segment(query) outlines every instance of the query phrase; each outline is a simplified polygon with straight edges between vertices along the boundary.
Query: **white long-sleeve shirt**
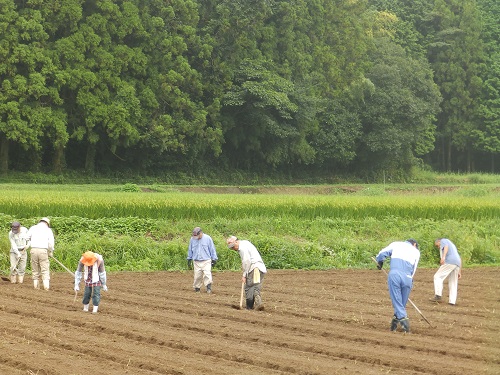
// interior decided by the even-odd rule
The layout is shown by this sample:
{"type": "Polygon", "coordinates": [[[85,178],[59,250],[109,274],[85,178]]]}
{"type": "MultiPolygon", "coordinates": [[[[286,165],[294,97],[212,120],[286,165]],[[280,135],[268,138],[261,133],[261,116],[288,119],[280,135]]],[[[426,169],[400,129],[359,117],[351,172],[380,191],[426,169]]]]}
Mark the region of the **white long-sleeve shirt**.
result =
{"type": "Polygon", "coordinates": [[[32,248],[37,248],[46,249],[49,251],[54,251],[54,244],[55,242],[53,233],[50,227],[44,222],[40,222],[32,227],[28,230],[28,238],[30,238],[32,248]]]}
{"type": "Polygon", "coordinates": [[[243,277],[247,277],[250,272],[256,268],[258,268],[262,273],[266,273],[267,271],[265,264],[264,264],[260,254],[254,245],[250,241],[246,240],[239,240],[239,246],[238,251],[241,258],[242,262],[243,277]]]}
{"type": "Polygon", "coordinates": [[[15,254],[20,255],[20,251],[28,247],[29,247],[28,233],[28,229],[26,227],[22,226],[21,226],[18,233],[15,233],[11,231],[9,231],[9,239],[11,247],[10,252],[15,254]]]}

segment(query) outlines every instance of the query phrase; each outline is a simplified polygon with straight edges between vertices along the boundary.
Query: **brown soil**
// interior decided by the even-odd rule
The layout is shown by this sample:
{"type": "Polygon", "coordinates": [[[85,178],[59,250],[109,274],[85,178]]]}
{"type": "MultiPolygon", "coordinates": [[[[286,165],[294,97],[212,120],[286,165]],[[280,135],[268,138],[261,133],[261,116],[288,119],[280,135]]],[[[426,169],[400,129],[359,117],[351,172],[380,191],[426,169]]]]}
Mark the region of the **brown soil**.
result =
{"type": "Polygon", "coordinates": [[[265,305],[265,311],[236,310],[240,296],[240,274],[233,272],[218,272],[214,274],[214,294],[194,293],[191,288],[192,273],[167,272],[149,273],[112,273],[108,275],[109,292],[103,293],[99,314],[83,313],[80,292],[75,303],[71,276],[67,273],[53,273],[50,291],[34,290],[30,280],[19,286],[0,280],[0,312],[2,332],[0,374],[48,374],[52,375],[87,374],[254,374],[433,374],[437,375],[466,374],[500,374],[500,296],[498,291],[499,267],[464,269],[457,306],[447,305],[447,287],[443,303],[435,304],[428,300],[433,294],[432,277],[435,269],[419,269],[411,298],[425,316],[435,327],[429,326],[409,303],[408,308],[412,330],[412,334],[390,333],[389,326],[392,309],[386,286],[386,277],[382,272],[374,270],[291,271],[271,270],[266,277],[262,295],[265,305]]]}

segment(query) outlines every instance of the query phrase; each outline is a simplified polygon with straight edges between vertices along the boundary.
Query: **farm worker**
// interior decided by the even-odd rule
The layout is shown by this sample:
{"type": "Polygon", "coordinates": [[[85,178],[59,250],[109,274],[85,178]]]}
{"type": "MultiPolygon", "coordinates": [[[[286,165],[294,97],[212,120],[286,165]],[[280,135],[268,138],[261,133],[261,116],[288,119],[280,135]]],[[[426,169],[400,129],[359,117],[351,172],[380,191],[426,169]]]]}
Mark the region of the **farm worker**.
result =
{"type": "Polygon", "coordinates": [[[430,300],[437,302],[441,300],[442,296],[444,279],[448,278],[449,298],[449,305],[455,305],[458,292],[458,281],[461,277],[461,272],[462,262],[456,246],[453,242],[445,238],[439,238],[435,240],[434,245],[440,250],[440,266],[434,277],[434,284],[435,296],[430,300]]]}
{"type": "Polygon", "coordinates": [[[213,281],[211,269],[216,263],[218,259],[214,243],[211,237],[203,232],[200,227],[195,227],[192,232],[192,235],[189,243],[187,256],[188,268],[194,267],[194,278],[193,287],[195,292],[199,292],[203,283],[206,287],[206,290],[208,294],[212,293],[212,283],[213,281]]]}
{"type": "Polygon", "coordinates": [[[239,240],[236,236],[232,236],[226,239],[228,248],[232,249],[238,252],[241,258],[243,275],[242,276],[242,282],[245,286],[246,306],[249,310],[254,308],[258,310],[263,309],[261,291],[264,277],[267,272],[266,267],[262,259],[260,254],[254,245],[249,240],[239,240]]]}
{"type": "Polygon", "coordinates": [[[14,221],[11,225],[11,229],[8,235],[10,243],[10,275],[11,283],[23,283],[27,260],[27,250],[29,246],[28,231],[26,227],[22,226],[20,222],[14,221]]]}
{"type": "Polygon", "coordinates": [[[388,246],[381,250],[375,258],[378,264],[377,269],[382,269],[384,260],[388,257],[391,257],[390,264],[390,270],[388,274],[388,287],[390,296],[394,310],[394,315],[391,322],[390,331],[396,331],[399,322],[404,332],[410,332],[410,325],[406,310],[406,306],[413,283],[413,278],[415,274],[420,257],[418,243],[412,239],[407,239],[409,240],[393,242],[388,246]]]}
{"type": "Polygon", "coordinates": [[[39,279],[41,277],[43,283],[43,287],[45,290],[49,290],[50,275],[50,266],[49,257],[52,257],[54,249],[54,236],[51,228],[50,227],[50,219],[44,216],[39,222],[39,223],[31,227],[28,231],[28,237],[31,243],[31,252],[30,250],[31,260],[32,276],[35,290],[40,288],[39,279]]]}
{"type": "Polygon", "coordinates": [[[91,251],[87,251],[82,254],[76,271],[75,272],[75,283],[74,288],[75,292],[79,292],[79,284],[83,277],[85,288],[82,302],[83,304],[83,311],[89,311],[89,303],[92,296],[93,313],[97,313],[101,297],[101,289],[107,292],[107,278],[103,259],[102,255],[91,251]]]}

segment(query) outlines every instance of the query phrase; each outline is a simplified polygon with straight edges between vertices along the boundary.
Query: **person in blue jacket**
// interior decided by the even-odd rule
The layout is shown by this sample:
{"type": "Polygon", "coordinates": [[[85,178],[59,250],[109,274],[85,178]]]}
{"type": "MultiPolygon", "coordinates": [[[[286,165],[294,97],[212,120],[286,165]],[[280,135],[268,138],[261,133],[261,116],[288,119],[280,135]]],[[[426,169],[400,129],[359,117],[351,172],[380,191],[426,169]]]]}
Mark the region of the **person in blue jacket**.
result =
{"type": "Polygon", "coordinates": [[[388,287],[390,296],[394,310],[394,314],[390,326],[390,331],[396,331],[399,323],[403,331],[407,333],[410,332],[410,325],[406,310],[406,306],[413,283],[413,278],[415,274],[420,257],[418,243],[413,239],[409,239],[405,241],[399,241],[393,242],[388,246],[381,250],[375,258],[378,264],[377,269],[382,269],[384,261],[387,257],[391,257],[390,264],[390,270],[388,274],[388,287]]]}
{"type": "Polygon", "coordinates": [[[203,232],[200,227],[195,227],[192,232],[192,235],[189,243],[187,259],[188,263],[188,268],[194,268],[194,276],[193,287],[195,292],[200,292],[200,288],[204,283],[208,294],[212,293],[212,268],[216,263],[218,259],[214,243],[211,237],[203,232]]]}

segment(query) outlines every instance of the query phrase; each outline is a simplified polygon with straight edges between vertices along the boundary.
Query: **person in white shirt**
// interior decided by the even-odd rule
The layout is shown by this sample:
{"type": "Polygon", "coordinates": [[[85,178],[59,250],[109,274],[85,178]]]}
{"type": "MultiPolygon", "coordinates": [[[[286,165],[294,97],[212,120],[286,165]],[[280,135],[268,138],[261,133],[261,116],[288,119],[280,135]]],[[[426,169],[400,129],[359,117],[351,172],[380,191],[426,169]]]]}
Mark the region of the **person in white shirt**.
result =
{"type": "Polygon", "coordinates": [[[252,310],[250,309],[263,310],[264,308],[262,302],[261,291],[264,277],[267,272],[266,267],[262,259],[260,254],[254,245],[249,240],[239,240],[236,236],[232,236],[226,239],[228,248],[235,250],[239,253],[242,263],[242,269],[243,273],[242,278],[242,282],[245,286],[246,305],[246,309],[252,310]]]}
{"type": "Polygon", "coordinates": [[[10,273],[11,283],[23,283],[27,260],[27,250],[29,247],[29,242],[27,233],[28,231],[27,227],[22,226],[20,222],[16,221],[11,224],[11,229],[8,235],[10,243],[10,273]]]}
{"type": "Polygon", "coordinates": [[[430,301],[437,302],[441,301],[443,290],[443,286],[445,279],[448,279],[449,295],[449,305],[455,305],[456,303],[458,292],[458,281],[461,277],[462,261],[455,244],[451,240],[444,238],[439,238],[435,240],[434,245],[440,250],[440,267],[434,276],[434,281],[435,295],[430,301]]]}
{"type": "Polygon", "coordinates": [[[30,250],[31,260],[32,276],[35,290],[40,288],[39,280],[41,276],[44,290],[49,290],[50,278],[50,266],[49,257],[52,257],[54,249],[55,242],[53,233],[50,227],[50,219],[46,217],[43,217],[38,224],[31,227],[28,231],[28,237],[31,243],[31,252],[30,250]]]}

